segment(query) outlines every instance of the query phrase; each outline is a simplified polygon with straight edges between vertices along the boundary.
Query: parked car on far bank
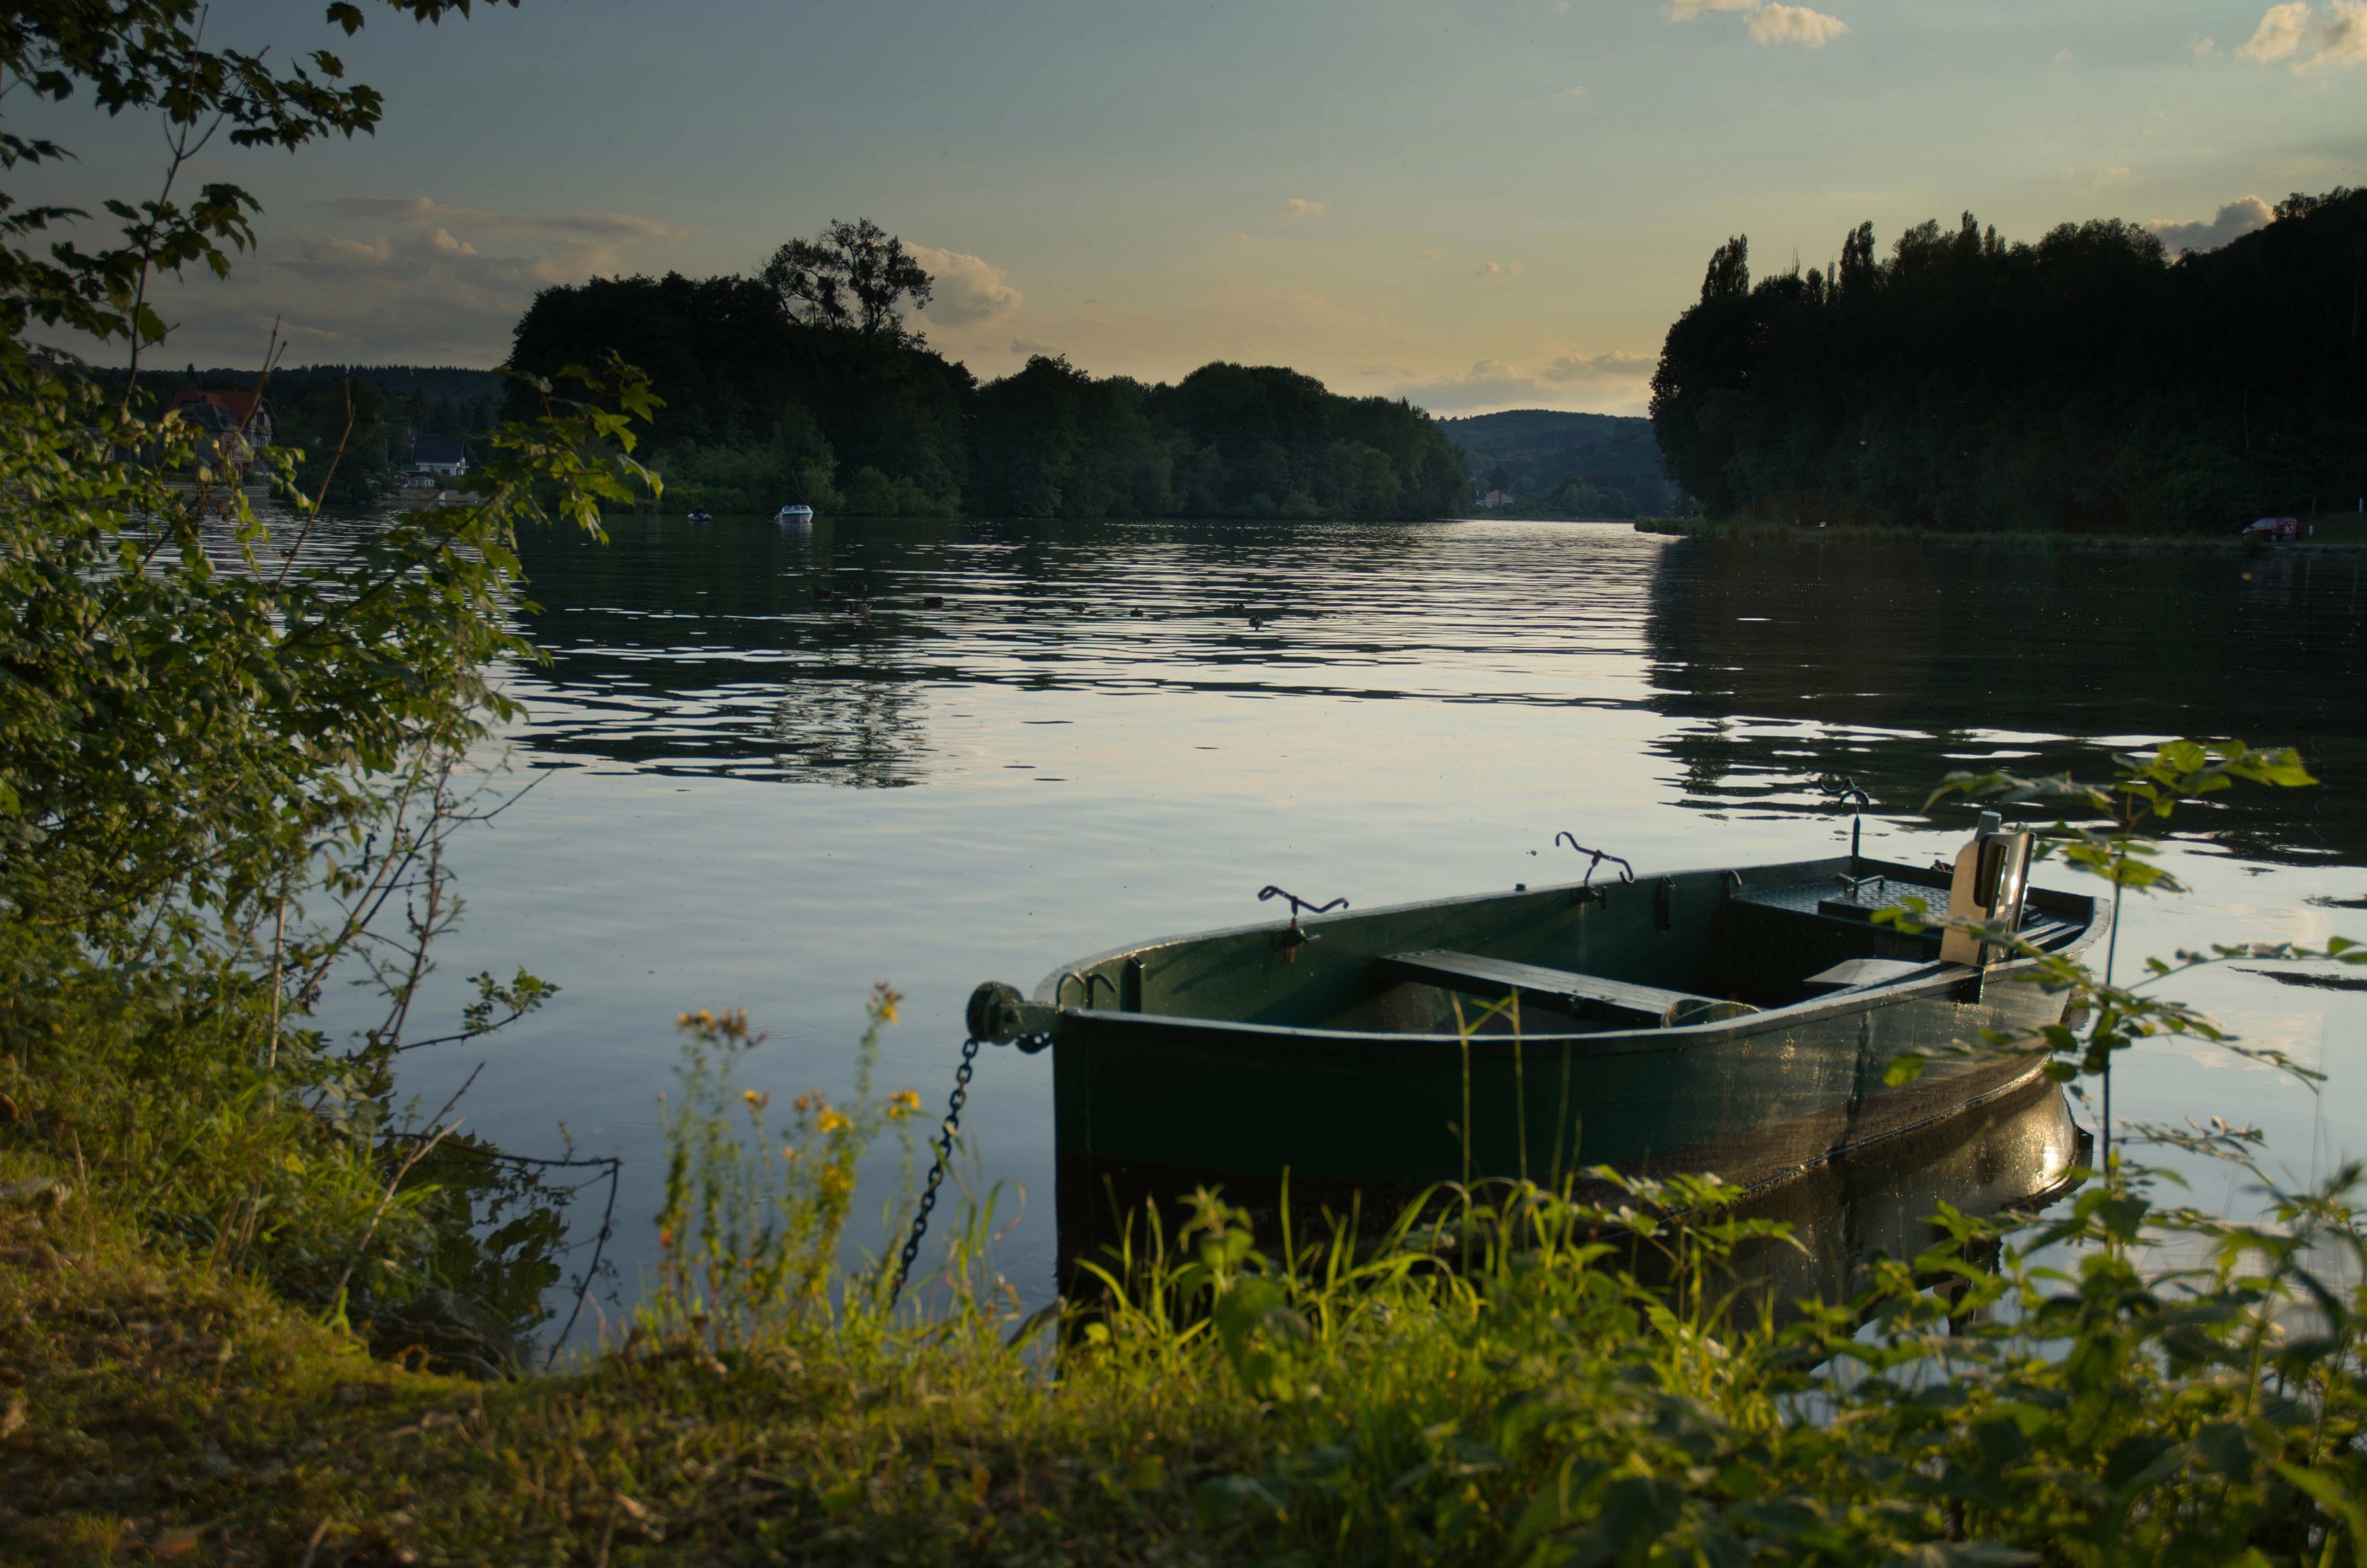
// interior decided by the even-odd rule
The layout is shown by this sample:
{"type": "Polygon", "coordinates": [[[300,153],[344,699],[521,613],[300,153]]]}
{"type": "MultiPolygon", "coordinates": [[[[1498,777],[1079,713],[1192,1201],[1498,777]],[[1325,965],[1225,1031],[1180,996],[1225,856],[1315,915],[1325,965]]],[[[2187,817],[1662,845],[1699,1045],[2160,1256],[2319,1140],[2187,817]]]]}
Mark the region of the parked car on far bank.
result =
{"type": "Polygon", "coordinates": [[[2294,517],[2261,517],[2249,524],[2243,532],[2242,536],[2247,539],[2258,538],[2271,542],[2292,542],[2299,537],[2301,525],[2294,517]]]}

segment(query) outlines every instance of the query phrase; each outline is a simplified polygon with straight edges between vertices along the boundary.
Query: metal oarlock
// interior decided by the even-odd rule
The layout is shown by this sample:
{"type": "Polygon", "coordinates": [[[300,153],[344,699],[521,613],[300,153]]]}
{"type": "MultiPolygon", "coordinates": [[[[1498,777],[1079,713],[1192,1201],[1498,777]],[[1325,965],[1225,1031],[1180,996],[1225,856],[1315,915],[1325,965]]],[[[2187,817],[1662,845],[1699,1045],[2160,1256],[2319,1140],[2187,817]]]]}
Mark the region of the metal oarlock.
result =
{"type": "Polygon", "coordinates": [[[1299,924],[1300,912],[1320,914],[1349,907],[1349,900],[1343,896],[1319,905],[1305,899],[1275,885],[1267,885],[1256,895],[1261,903],[1278,897],[1288,901],[1291,910],[1288,925],[1276,938],[1286,961],[1294,961],[1298,949],[1316,938],[1316,934],[1304,931],[1299,924]]]}
{"type": "Polygon", "coordinates": [[[1637,881],[1632,863],[1623,857],[1580,844],[1572,834],[1565,830],[1557,833],[1554,841],[1555,848],[1566,842],[1576,852],[1591,857],[1581,882],[1582,890],[1591,891],[1591,879],[1595,870],[1607,859],[1620,868],[1622,882],[1631,884],[1637,881]]]}
{"type": "Polygon", "coordinates": [[[1831,798],[1836,807],[1846,806],[1854,807],[1852,825],[1851,852],[1853,860],[1860,854],[1862,837],[1862,812],[1874,805],[1870,796],[1850,775],[1829,773],[1818,777],[1816,783],[1818,788],[1831,798]]]}

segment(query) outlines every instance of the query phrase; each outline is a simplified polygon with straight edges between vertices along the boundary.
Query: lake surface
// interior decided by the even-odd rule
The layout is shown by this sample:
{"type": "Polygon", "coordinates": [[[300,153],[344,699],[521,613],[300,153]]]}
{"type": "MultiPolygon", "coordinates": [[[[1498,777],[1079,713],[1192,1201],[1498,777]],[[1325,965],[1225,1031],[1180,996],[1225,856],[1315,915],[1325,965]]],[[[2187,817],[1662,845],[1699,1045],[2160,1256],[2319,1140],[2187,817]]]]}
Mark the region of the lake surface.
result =
{"type": "MultiPolygon", "coordinates": [[[[551,656],[506,682],[530,715],[506,736],[510,766],[539,785],[459,848],[467,921],[448,947],[429,1020],[458,1012],[465,974],[523,964],[563,988],[545,1010],[493,1039],[405,1057],[405,1089],[432,1107],[485,1062],[464,1107],[472,1129],[517,1152],[618,1153],[627,1160],[613,1260],[628,1294],[651,1257],[663,1159],[655,1098],[670,1086],[678,1011],[736,1006],[770,1034],[749,1079],[781,1095],[843,1087],[870,981],[890,980],[907,998],[882,1052],[882,1084],[916,1089],[934,1118],[950,1088],[968,990],[990,977],[1027,988],[1073,957],[1158,935],[1272,918],[1253,896],[1266,883],[1365,906],[1574,877],[1559,829],[1656,870],[1837,853],[1849,831],[1814,781],[1847,773],[1873,795],[1866,852],[1909,861],[1954,850],[1970,815],[1919,816],[1931,784],[1956,767],[2104,773],[2112,750],[2180,734],[2297,745],[2330,788],[2228,795],[2190,818],[2169,862],[2194,895],[2132,901],[2121,938],[2123,960],[2214,941],[2367,937],[2367,654],[2359,557],[2137,555],[2089,550],[1667,540],[1609,525],[1478,522],[1401,525],[820,523],[623,519],[605,547],[549,536],[527,541],[527,631],[551,656]]],[[[2297,1176],[2367,1151],[2367,993],[2282,983],[2249,965],[2195,977],[2181,989],[2240,1032],[2333,1075],[2324,1095],[2199,1042],[2150,1047],[2117,1077],[2117,1117],[2257,1122],[2297,1176]]],[[[1004,1187],[999,1266],[1031,1302],[1053,1289],[1049,1058],[984,1050],[963,1126],[978,1180],[1004,1187]]],[[[2238,1185],[2218,1168],[2200,1174],[2199,1201],[2242,1203],[2238,1185]]]]}

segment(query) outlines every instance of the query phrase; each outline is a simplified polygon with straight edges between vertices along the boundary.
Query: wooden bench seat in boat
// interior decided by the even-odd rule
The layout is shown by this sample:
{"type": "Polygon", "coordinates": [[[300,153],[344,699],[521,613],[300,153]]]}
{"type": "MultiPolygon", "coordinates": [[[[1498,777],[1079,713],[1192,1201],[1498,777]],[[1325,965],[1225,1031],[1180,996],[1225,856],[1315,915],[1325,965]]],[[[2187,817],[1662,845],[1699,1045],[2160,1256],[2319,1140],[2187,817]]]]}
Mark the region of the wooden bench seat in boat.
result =
{"type": "Polygon", "coordinates": [[[1455,990],[1500,997],[1509,991],[1576,1018],[1607,1023],[1622,1028],[1678,1026],[1743,1016],[1759,1010],[1748,1004],[1554,968],[1445,950],[1428,950],[1390,955],[1383,961],[1403,978],[1455,990]]]}

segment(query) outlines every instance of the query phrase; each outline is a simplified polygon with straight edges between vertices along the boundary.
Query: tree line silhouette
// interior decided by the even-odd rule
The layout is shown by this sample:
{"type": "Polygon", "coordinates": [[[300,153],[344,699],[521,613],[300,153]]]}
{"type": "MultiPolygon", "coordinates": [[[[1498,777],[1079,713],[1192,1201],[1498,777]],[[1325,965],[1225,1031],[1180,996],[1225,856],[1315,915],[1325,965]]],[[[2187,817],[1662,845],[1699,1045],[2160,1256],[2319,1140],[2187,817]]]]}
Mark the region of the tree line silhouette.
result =
{"type": "Polygon", "coordinates": [[[1871,223],[1848,234],[1835,266],[1751,279],[1745,237],[1717,247],[1697,301],[1670,329],[1653,385],[1652,423],[1670,477],[1716,516],[1890,524],[1942,529],[2149,532],[2228,527],[2261,513],[2351,510],[2367,488],[2367,189],[2283,201],[2271,224],[2217,249],[2171,259],[2152,232],[2118,220],[2060,225],[2034,244],[2006,243],[1966,213],[1953,231],[1931,220],[1906,231],[1880,260],[1871,223]]]}
{"type": "MultiPolygon", "coordinates": [[[[820,239],[784,244],[758,277],[621,276],[542,289],[516,326],[511,368],[544,377],[611,350],[648,373],[663,400],[647,446],[672,494],[721,510],[770,509],[788,500],[865,514],[1419,519],[1455,513],[1468,500],[1466,458],[1433,420],[1403,401],[1336,396],[1313,378],[1283,368],[1210,363],[1172,385],[1090,376],[1058,355],[1036,355],[1017,373],[982,384],[908,327],[902,306],[926,303],[932,281],[894,239],[866,222],[832,225],[820,239]]],[[[512,408],[527,412],[532,389],[513,387],[512,408]]]]}

